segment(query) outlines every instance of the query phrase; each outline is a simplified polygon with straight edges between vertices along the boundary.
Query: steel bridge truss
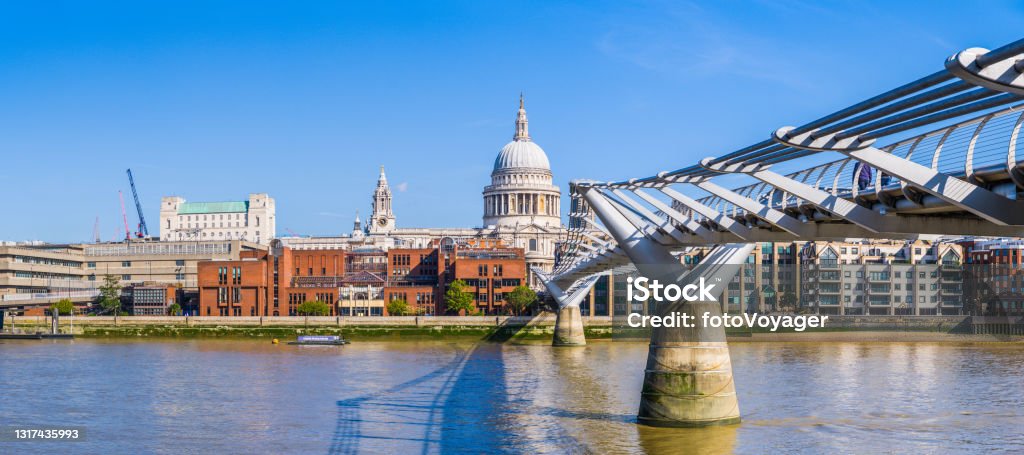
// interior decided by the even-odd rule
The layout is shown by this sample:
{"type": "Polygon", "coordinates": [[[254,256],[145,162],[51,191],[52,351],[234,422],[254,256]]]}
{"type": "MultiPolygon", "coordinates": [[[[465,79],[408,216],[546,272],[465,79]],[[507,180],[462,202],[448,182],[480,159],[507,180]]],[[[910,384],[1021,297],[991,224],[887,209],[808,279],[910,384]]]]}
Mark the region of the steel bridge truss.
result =
{"type": "Polygon", "coordinates": [[[971,48],[953,55],[938,72],[797,127],[779,127],[768,139],[721,156],[706,158],[695,165],[646,177],[614,182],[579,180],[570,183],[570,228],[552,275],[543,277],[565,289],[593,274],[630,266],[639,260],[606,227],[609,219],[627,220],[643,240],[675,254],[690,247],[741,243],[858,238],[914,239],[922,234],[1000,236],[1024,236],[1024,162],[1015,156],[1024,114],[1024,39],[993,50],[971,48]],[[728,174],[754,182],[731,190],[714,182],[728,174]]]}

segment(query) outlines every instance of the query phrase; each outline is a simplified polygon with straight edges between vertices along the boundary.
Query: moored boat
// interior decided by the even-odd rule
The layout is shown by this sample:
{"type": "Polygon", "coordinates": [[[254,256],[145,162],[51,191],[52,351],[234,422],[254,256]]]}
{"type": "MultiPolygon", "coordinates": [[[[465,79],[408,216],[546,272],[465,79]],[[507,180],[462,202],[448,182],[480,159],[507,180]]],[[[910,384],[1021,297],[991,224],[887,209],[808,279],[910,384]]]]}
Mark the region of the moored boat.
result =
{"type": "Polygon", "coordinates": [[[341,345],[348,344],[348,341],[336,335],[306,335],[304,336],[299,336],[296,341],[289,342],[288,345],[341,345]]]}

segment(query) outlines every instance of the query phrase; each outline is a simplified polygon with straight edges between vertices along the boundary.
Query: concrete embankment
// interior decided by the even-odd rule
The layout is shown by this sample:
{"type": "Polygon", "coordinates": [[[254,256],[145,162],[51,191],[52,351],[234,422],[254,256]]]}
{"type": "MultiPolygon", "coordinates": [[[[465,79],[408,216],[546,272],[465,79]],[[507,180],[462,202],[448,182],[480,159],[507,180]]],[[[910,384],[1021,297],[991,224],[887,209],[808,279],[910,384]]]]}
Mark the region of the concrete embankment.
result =
{"type": "MultiPolygon", "coordinates": [[[[380,338],[401,339],[465,338],[470,339],[551,341],[556,319],[552,313],[539,316],[521,317],[497,316],[383,317],[263,317],[88,316],[62,317],[59,322],[61,332],[84,337],[232,337],[289,338],[304,334],[337,334],[352,339],[380,338]]],[[[772,332],[761,329],[738,328],[728,330],[729,341],[804,341],[815,342],[838,341],[1018,341],[1024,337],[982,333],[973,328],[969,316],[829,316],[827,327],[799,332],[791,330],[772,332]]],[[[586,340],[622,340],[643,341],[648,336],[645,332],[624,328],[622,318],[600,317],[582,317],[586,340]]],[[[28,333],[50,331],[50,318],[43,316],[8,316],[5,329],[28,333]]]]}
{"type": "MultiPolygon", "coordinates": [[[[147,336],[152,337],[248,337],[285,338],[303,334],[335,334],[354,339],[379,337],[420,339],[427,338],[484,338],[502,341],[510,339],[539,339],[550,340],[554,330],[555,317],[551,315],[530,317],[489,316],[399,317],[253,317],[99,316],[62,317],[59,321],[61,331],[85,337],[147,336]]],[[[8,324],[19,332],[50,331],[50,318],[43,316],[19,316],[9,318],[8,324]]],[[[598,338],[611,338],[611,317],[595,317],[585,323],[587,336],[598,338]]]]}

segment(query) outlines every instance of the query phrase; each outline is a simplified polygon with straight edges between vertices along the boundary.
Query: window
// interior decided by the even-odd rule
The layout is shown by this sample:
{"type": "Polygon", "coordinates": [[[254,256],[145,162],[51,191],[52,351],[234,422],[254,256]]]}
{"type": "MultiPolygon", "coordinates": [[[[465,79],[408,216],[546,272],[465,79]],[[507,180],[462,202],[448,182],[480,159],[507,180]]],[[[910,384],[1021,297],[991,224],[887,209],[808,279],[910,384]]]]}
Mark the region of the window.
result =
{"type": "Polygon", "coordinates": [[[129,274],[123,274],[121,277],[121,278],[123,281],[127,281],[131,280],[131,275],[129,274]]]}
{"type": "Polygon", "coordinates": [[[175,275],[175,279],[178,280],[184,280],[185,278],[185,274],[183,273],[178,273],[175,275]]]}
{"type": "Polygon", "coordinates": [[[131,261],[122,261],[121,266],[124,267],[131,267],[131,261]]]}
{"type": "Polygon", "coordinates": [[[94,262],[88,262],[87,265],[88,268],[96,268],[96,263],[94,262]]]}
{"type": "Polygon", "coordinates": [[[175,263],[176,266],[180,267],[185,265],[185,261],[183,260],[176,260],[175,263]]]}
{"type": "Polygon", "coordinates": [[[96,281],[96,275],[94,274],[92,274],[88,276],[88,281],[96,281]]]}

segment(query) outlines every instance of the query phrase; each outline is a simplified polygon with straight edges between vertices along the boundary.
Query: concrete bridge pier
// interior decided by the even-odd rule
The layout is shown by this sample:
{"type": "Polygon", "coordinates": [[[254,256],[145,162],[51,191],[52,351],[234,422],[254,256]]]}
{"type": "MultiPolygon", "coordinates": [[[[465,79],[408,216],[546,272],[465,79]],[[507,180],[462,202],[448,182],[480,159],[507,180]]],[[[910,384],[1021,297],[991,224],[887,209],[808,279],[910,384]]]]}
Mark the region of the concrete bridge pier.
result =
{"type": "Polygon", "coordinates": [[[638,423],[652,426],[673,427],[691,427],[734,424],[741,421],[724,327],[701,327],[702,314],[721,315],[721,308],[717,299],[753,249],[754,244],[729,244],[715,247],[694,270],[686,270],[664,245],[658,242],[660,233],[646,224],[627,209],[620,210],[598,190],[588,187],[583,195],[604,226],[633,263],[641,275],[664,284],[674,283],[680,286],[699,283],[702,277],[706,284],[715,285],[711,291],[713,301],[663,303],[656,308],[661,315],[677,312],[696,316],[694,328],[657,328],[652,331],[638,413],[638,423]]]}
{"type": "Polygon", "coordinates": [[[576,281],[564,292],[561,286],[553,280],[547,279],[541,280],[558,304],[558,308],[552,346],[582,346],[586,344],[580,304],[601,275],[595,274],[576,281]]]}
{"type": "Polygon", "coordinates": [[[576,306],[567,306],[560,308],[557,314],[552,345],[555,346],[581,346],[586,345],[586,342],[580,308],[577,304],[576,306]]]}
{"type": "MultiPolygon", "coordinates": [[[[702,315],[718,316],[722,315],[720,303],[715,301],[664,303],[658,311],[662,316],[674,312],[696,316],[694,328],[656,328],[652,330],[638,419],[639,423],[655,426],[689,427],[732,424],[741,421],[731,366],[731,358],[723,327],[703,327],[701,323],[702,315]]],[[[698,283],[701,277],[707,283],[716,284],[712,293],[716,298],[736,273],[753,248],[753,244],[732,244],[716,247],[703,262],[676,283],[681,286],[698,283]]]]}

